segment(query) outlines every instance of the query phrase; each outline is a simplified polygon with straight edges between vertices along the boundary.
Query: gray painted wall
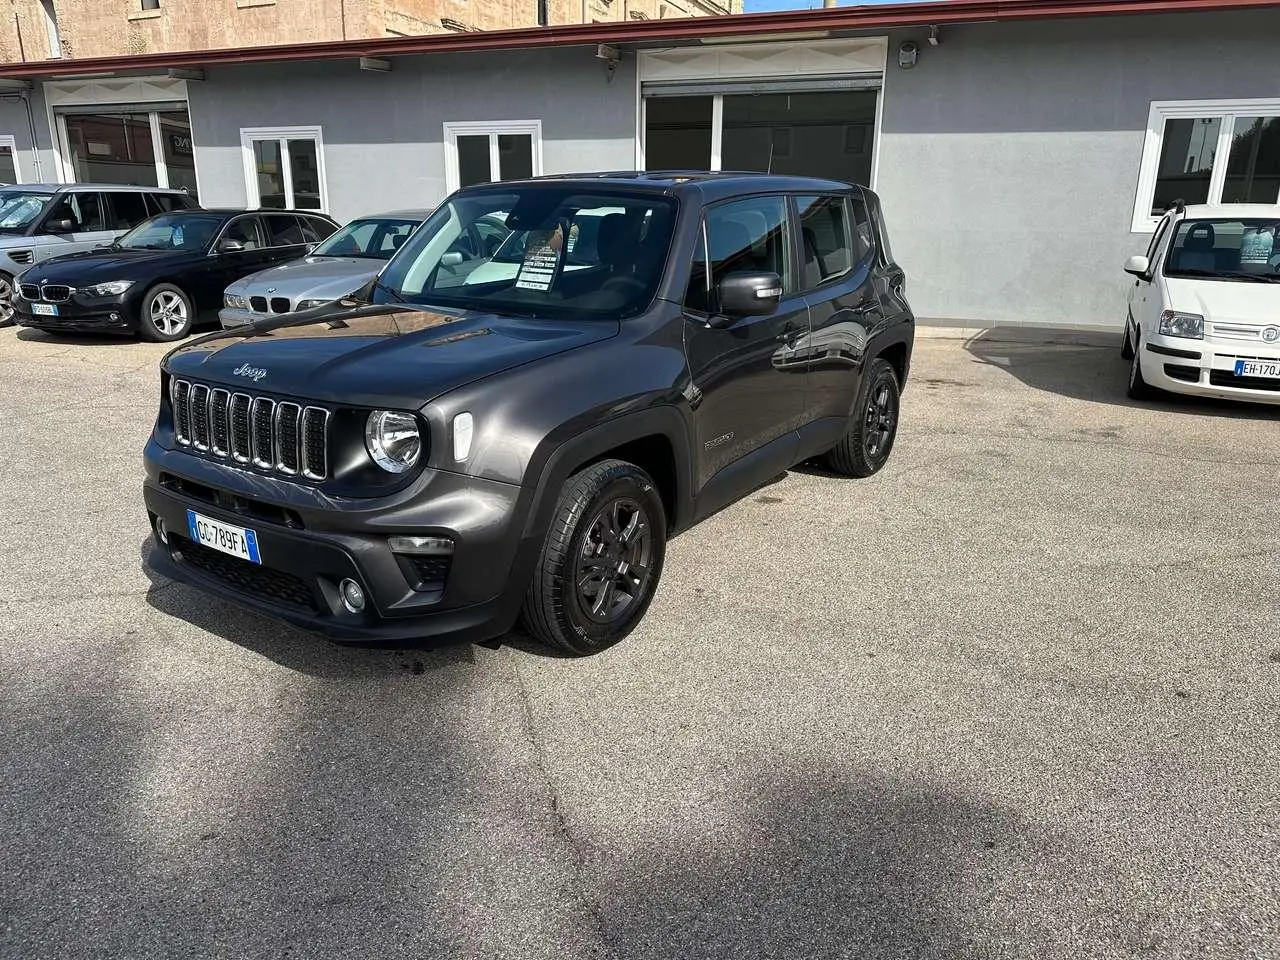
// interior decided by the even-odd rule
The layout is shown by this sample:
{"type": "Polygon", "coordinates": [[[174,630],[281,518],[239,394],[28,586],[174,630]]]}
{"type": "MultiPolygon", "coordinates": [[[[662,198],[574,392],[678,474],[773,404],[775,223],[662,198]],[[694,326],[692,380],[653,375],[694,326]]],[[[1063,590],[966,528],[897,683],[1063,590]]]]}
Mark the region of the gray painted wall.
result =
{"type": "Polygon", "coordinates": [[[372,212],[434,204],[445,196],[444,122],[491,120],[542,120],[543,173],[629,168],[635,165],[635,59],[627,56],[608,83],[604,63],[594,59],[594,49],[564,48],[554,51],[397,58],[390,74],[360,72],[355,61],[211,69],[206,82],[188,85],[202,205],[243,205],[247,199],[240,136],[242,126],[322,125],[330,212],[341,221],[372,212]]]}
{"type": "Polygon", "coordinates": [[[16,142],[19,171],[23,182],[53,182],[57,180],[55,163],[45,105],[39,84],[35,84],[29,94],[32,117],[34,121],[39,152],[39,166],[37,167],[37,153],[32,148],[31,126],[25,105],[17,95],[4,92],[5,99],[0,101],[0,134],[13,136],[16,142]]]}
{"type": "Polygon", "coordinates": [[[1275,57],[1280,30],[1280,10],[1241,13],[1111,18],[1069,22],[943,26],[939,47],[927,46],[924,32],[899,34],[892,39],[886,78],[877,188],[883,199],[895,254],[908,272],[908,297],[921,317],[991,324],[1121,325],[1129,282],[1120,267],[1127,255],[1145,252],[1149,235],[1131,233],[1132,213],[1150,104],[1154,100],[1280,97],[1280,76],[1275,57]],[[908,37],[921,43],[919,63],[909,71],[896,67],[897,44],[908,37]]]}

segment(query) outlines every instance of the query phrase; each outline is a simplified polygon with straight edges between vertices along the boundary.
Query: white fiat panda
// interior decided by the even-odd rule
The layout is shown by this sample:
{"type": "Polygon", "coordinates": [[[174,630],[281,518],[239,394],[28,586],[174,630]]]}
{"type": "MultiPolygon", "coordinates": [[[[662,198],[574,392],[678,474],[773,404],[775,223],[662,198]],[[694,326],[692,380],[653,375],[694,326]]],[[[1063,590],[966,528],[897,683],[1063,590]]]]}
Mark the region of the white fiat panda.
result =
{"type": "Polygon", "coordinates": [[[1123,269],[1137,279],[1131,288],[1122,355],[1131,361],[1128,394],[1140,400],[1160,391],[1280,404],[1280,205],[1234,204],[1215,206],[1174,204],[1158,225],[1146,256],[1131,256],[1123,269]]]}

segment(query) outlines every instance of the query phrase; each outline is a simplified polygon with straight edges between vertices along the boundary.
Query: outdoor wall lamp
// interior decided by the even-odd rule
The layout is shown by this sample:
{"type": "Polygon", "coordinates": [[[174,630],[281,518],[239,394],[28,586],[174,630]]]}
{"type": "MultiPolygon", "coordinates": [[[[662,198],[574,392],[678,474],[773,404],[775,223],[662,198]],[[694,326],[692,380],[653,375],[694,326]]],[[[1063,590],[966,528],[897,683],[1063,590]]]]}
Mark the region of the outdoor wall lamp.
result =
{"type": "Polygon", "coordinates": [[[905,41],[900,46],[898,52],[898,64],[901,69],[912,69],[916,64],[918,59],[919,51],[918,45],[913,41],[905,41]]]}

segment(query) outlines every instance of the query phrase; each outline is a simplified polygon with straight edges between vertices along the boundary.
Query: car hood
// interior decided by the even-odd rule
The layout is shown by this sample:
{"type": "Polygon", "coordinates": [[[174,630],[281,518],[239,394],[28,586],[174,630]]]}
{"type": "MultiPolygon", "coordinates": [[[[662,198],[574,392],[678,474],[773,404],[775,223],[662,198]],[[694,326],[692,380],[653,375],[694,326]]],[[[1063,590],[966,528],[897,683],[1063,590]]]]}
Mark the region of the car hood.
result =
{"type": "Polygon", "coordinates": [[[353,292],[377,274],[387,261],[367,258],[323,257],[302,258],[269,268],[237,281],[227,288],[226,293],[244,296],[278,296],[293,299],[336,299],[353,292]]]}
{"type": "Polygon", "coordinates": [[[1280,283],[1265,284],[1246,281],[1217,281],[1201,279],[1165,278],[1171,307],[1175,310],[1203,315],[1208,322],[1235,322],[1249,324],[1280,324],[1280,283]]]}
{"type": "Polygon", "coordinates": [[[46,282],[81,287],[96,283],[120,279],[138,279],[175,266],[202,259],[203,254],[186,251],[117,250],[113,251],[99,250],[55,257],[36,265],[24,275],[27,282],[46,282]]]}
{"type": "Polygon", "coordinates": [[[563,321],[522,319],[477,312],[446,312],[377,304],[352,311],[325,310],[301,319],[266,321],[217,333],[183,345],[166,357],[165,366],[172,374],[245,391],[351,406],[415,409],[453,389],[513,367],[617,336],[619,323],[613,320],[563,321]]]}

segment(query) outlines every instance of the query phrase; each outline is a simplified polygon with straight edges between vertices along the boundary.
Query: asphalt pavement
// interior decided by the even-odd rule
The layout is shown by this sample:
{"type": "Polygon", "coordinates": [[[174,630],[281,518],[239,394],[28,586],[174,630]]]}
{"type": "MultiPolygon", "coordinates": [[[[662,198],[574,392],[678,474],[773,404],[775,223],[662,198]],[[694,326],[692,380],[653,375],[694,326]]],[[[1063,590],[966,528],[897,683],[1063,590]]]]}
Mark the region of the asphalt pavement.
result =
{"type": "Polygon", "coordinates": [[[1126,368],[1115,348],[921,340],[893,460],[880,476],[859,482],[798,468],[673,542],[649,618],[622,646],[587,660],[558,659],[515,635],[496,645],[375,650],[340,647],[146,574],[140,454],[157,403],[160,347],[124,341],[58,338],[0,329],[0,958],[679,958],[1280,958],[1280,634],[1278,610],[1280,410],[1177,401],[1134,406],[1122,394],[1126,368]]]}

